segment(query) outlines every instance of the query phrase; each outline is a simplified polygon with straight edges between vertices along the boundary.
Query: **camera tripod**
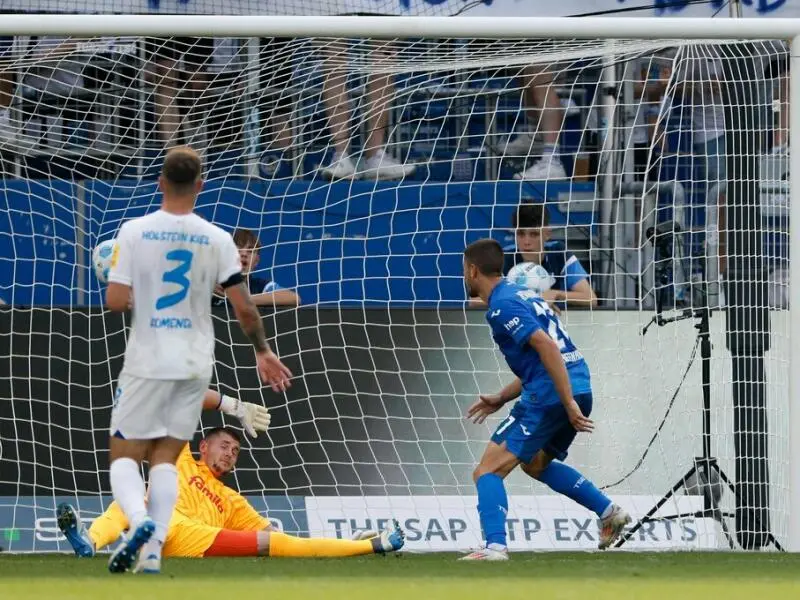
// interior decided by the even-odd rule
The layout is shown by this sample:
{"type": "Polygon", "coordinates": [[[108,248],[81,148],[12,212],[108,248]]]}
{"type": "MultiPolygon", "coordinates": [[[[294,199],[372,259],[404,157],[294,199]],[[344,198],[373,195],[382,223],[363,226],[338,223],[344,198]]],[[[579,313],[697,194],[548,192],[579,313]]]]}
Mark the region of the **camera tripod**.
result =
{"type": "MultiPolygon", "coordinates": [[[[737,545],[725,519],[736,517],[733,512],[723,511],[719,505],[720,497],[726,488],[736,496],[737,488],[712,455],[711,440],[711,356],[710,321],[711,311],[708,301],[707,284],[704,273],[702,279],[699,308],[687,308],[674,317],[663,317],[663,291],[669,283],[668,263],[672,257],[672,245],[674,238],[654,228],[649,228],[646,233],[663,260],[656,262],[656,278],[658,287],[655,298],[656,314],[641,332],[644,336],[652,323],[661,326],[689,319],[696,319],[695,328],[697,332],[696,342],[700,348],[702,383],[702,455],[694,458],[692,466],[685,473],[634,526],[625,532],[616,543],[614,547],[621,547],[639,531],[645,523],[689,517],[713,519],[719,523],[729,547],[734,550],[737,545]],[[696,485],[703,495],[703,508],[696,511],[660,516],[655,516],[667,502],[679,492],[696,485]]],[[[771,543],[780,551],[784,550],[771,532],[766,535],[766,543],[771,543]]],[[[671,234],[680,234],[680,227],[670,222],[671,234]]]]}

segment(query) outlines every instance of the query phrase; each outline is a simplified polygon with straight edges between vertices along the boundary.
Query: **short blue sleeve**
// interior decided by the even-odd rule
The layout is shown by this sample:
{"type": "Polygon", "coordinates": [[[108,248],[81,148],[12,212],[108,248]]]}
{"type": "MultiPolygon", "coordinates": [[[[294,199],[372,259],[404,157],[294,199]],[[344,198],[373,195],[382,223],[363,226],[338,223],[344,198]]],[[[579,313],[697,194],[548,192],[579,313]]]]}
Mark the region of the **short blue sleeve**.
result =
{"type": "Polygon", "coordinates": [[[494,334],[505,334],[511,337],[518,346],[523,346],[527,345],[531,337],[537,330],[542,329],[536,318],[530,305],[520,300],[512,299],[502,299],[490,306],[487,317],[494,334]]]}
{"type": "Polygon", "coordinates": [[[566,262],[563,270],[563,274],[565,278],[565,290],[571,290],[581,281],[589,279],[589,275],[588,274],[580,262],[574,254],[570,254],[566,262]]]}

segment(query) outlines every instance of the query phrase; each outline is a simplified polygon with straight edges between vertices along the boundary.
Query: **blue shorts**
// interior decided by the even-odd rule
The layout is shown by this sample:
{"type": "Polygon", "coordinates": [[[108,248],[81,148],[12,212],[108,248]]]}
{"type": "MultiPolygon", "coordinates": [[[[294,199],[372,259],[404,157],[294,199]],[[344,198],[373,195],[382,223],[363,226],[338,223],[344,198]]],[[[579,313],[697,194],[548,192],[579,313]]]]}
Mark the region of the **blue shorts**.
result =
{"type": "MultiPolygon", "coordinates": [[[[543,406],[537,406],[527,402],[517,401],[508,417],[499,424],[490,441],[499,445],[505,442],[506,448],[524,464],[529,463],[541,449],[562,462],[567,456],[568,450],[575,438],[577,432],[570,423],[562,403],[543,406]]],[[[590,416],[592,408],[592,393],[576,394],[575,399],[586,417],[590,416]]]]}

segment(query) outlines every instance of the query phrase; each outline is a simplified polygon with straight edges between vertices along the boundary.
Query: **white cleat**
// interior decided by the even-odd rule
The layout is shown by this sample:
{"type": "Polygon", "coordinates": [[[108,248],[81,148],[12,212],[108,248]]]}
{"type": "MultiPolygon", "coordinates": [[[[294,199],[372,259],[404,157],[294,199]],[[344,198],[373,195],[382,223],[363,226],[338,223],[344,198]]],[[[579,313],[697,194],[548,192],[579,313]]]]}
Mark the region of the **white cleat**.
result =
{"type": "Polygon", "coordinates": [[[159,574],[161,571],[161,559],[157,554],[149,553],[146,555],[142,551],[138,559],[134,569],[134,573],[151,574],[159,574]]]}
{"type": "Polygon", "coordinates": [[[540,158],[526,170],[514,175],[514,179],[519,180],[536,180],[541,181],[555,179],[567,179],[566,172],[560,160],[554,156],[540,158]]]}
{"type": "Polygon", "coordinates": [[[362,174],[362,179],[383,180],[399,180],[414,173],[416,169],[416,165],[412,164],[403,164],[385,152],[385,150],[381,150],[374,155],[366,159],[364,172],[362,174]]]}
{"type": "Polygon", "coordinates": [[[333,180],[344,179],[352,179],[356,178],[356,169],[355,165],[350,157],[340,155],[336,152],[330,165],[321,169],[322,175],[327,179],[333,180]]]}
{"type": "Polygon", "coordinates": [[[631,516],[618,505],[614,505],[611,512],[606,518],[602,519],[598,548],[604,550],[610,547],[620,536],[623,532],[626,525],[632,521],[631,516]]]}
{"type": "Polygon", "coordinates": [[[508,551],[506,547],[494,548],[486,547],[482,547],[459,559],[458,560],[464,561],[504,561],[509,560],[508,551]]]}

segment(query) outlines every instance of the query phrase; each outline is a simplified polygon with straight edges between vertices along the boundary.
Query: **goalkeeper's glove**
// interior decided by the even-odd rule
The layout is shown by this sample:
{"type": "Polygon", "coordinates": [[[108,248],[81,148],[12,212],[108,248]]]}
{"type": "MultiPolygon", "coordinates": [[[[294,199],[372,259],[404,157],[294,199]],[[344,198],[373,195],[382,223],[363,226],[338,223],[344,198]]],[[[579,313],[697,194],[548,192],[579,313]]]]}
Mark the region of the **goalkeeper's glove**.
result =
{"type": "Polygon", "coordinates": [[[257,437],[259,432],[266,432],[271,422],[271,415],[266,407],[252,403],[244,402],[237,398],[221,395],[219,410],[224,413],[238,418],[247,434],[252,437],[257,437]]]}

